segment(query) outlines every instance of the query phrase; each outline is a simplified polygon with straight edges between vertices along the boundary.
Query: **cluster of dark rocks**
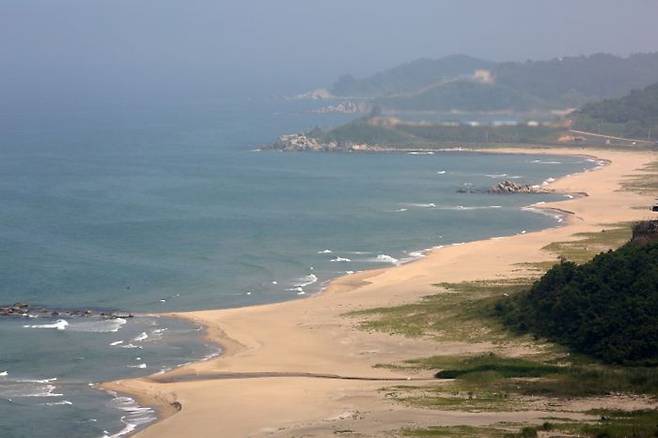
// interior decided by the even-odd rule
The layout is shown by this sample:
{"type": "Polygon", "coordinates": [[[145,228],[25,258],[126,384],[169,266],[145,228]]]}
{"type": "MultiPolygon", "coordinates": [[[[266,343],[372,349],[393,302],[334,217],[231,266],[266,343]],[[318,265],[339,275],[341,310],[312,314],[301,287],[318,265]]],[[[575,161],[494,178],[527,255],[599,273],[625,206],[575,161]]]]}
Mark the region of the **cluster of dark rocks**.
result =
{"type": "Polygon", "coordinates": [[[509,193],[548,193],[551,191],[540,186],[524,184],[518,184],[509,180],[505,180],[500,182],[488,189],[488,193],[500,193],[504,194],[509,193]]]}
{"type": "Polygon", "coordinates": [[[552,193],[551,190],[538,185],[519,184],[509,180],[504,180],[488,188],[477,188],[470,185],[465,185],[456,190],[459,193],[479,193],[502,194],[527,193],[535,194],[552,193]]]}
{"type": "Polygon", "coordinates": [[[0,306],[0,317],[26,317],[30,316],[53,317],[100,317],[104,319],[131,318],[135,315],[129,313],[119,312],[98,311],[87,309],[51,309],[40,306],[34,306],[23,303],[14,303],[16,304],[5,306],[0,306]]]}

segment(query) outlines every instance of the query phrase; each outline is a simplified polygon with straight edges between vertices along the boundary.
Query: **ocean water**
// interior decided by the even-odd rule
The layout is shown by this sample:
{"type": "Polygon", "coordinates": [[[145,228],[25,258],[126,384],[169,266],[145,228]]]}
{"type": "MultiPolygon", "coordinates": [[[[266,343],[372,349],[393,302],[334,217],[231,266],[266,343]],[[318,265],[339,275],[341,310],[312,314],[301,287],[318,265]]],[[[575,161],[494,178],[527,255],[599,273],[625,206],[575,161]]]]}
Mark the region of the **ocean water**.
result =
{"type": "MultiPolygon", "coordinates": [[[[524,208],[532,203],[563,198],[559,195],[495,195],[483,193],[457,193],[461,187],[485,189],[501,179],[536,184],[597,165],[583,158],[443,152],[430,155],[406,154],[324,154],[254,151],[281,133],[340,123],[348,116],[309,113],[314,104],[273,99],[266,101],[199,102],[173,106],[89,108],[56,112],[0,113],[0,304],[24,302],[60,308],[112,309],[137,313],[227,307],[294,299],[318,292],[327,281],[345,273],[402,263],[421,256],[426,248],[556,226],[561,218],[524,208]]],[[[0,429],[6,437],[87,437],[120,436],[153,420],[155,414],[127,398],[95,390],[90,384],[108,379],[149,374],[218,352],[216,347],[205,344],[196,326],[172,319],[141,316],[124,321],[44,318],[0,319],[0,429]]]]}

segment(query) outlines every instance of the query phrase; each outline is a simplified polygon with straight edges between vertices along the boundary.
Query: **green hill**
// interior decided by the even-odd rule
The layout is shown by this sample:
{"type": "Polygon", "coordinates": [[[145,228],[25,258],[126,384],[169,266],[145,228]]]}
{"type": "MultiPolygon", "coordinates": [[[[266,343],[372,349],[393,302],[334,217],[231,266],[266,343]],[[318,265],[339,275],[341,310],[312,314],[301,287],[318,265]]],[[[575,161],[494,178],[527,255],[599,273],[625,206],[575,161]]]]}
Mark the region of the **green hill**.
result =
{"type": "Polygon", "coordinates": [[[543,106],[542,101],[530,95],[502,85],[477,82],[472,80],[458,80],[433,87],[416,95],[376,99],[374,102],[381,107],[402,110],[427,111],[449,111],[453,109],[458,109],[464,111],[492,111],[504,109],[526,110],[543,106]]]}
{"type": "Polygon", "coordinates": [[[658,83],[640,90],[634,90],[627,96],[617,99],[611,99],[585,105],[582,109],[573,114],[573,125],[574,129],[624,137],[643,139],[658,139],[658,83]]]}
{"type": "Polygon", "coordinates": [[[356,79],[350,75],[343,76],[329,89],[334,96],[357,97],[365,97],[369,98],[400,94],[418,91],[423,88],[434,85],[440,82],[463,76],[470,76],[475,70],[490,68],[495,63],[463,55],[454,55],[435,60],[429,59],[421,59],[384,71],[363,79],[356,79]]]}
{"type": "Polygon", "coordinates": [[[521,332],[528,332],[567,345],[575,351],[596,357],[606,362],[619,363],[654,364],[658,362],[658,241],[644,245],[631,242],[617,250],[598,255],[590,262],[580,265],[569,262],[563,262],[549,270],[528,292],[510,298],[498,304],[496,308],[498,313],[508,325],[521,332]]]}
{"type": "Polygon", "coordinates": [[[645,87],[658,81],[658,53],[638,54],[627,57],[619,57],[607,54],[595,54],[590,56],[568,57],[544,61],[529,61],[522,63],[502,63],[497,65],[493,72],[497,82],[519,91],[526,92],[553,105],[578,106],[590,101],[622,97],[633,89],[645,87]]]}
{"type": "Polygon", "coordinates": [[[560,108],[580,106],[588,102],[604,99],[621,97],[633,89],[645,87],[658,81],[658,52],[620,57],[607,54],[597,54],[588,56],[557,58],[552,60],[496,63],[460,55],[452,56],[435,60],[421,59],[359,80],[347,75],[338,80],[330,89],[333,95],[340,97],[358,97],[376,100],[383,108],[391,110],[492,110],[507,109],[524,110],[528,108],[560,108]],[[481,83],[472,80],[476,70],[487,70],[491,76],[481,83]]]}

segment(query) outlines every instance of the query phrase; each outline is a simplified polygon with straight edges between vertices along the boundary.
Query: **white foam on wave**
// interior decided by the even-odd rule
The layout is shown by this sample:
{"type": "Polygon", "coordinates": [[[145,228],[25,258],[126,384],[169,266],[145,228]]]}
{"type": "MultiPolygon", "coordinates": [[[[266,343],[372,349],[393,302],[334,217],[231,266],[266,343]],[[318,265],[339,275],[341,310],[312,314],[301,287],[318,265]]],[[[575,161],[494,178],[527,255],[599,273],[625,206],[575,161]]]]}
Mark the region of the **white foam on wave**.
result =
{"type": "Polygon", "coordinates": [[[131,343],[127,343],[129,344],[121,345],[120,349],[121,348],[132,349],[143,349],[143,347],[138,345],[135,345],[131,343]]]}
{"type": "Polygon", "coordinates": [[[436,208],[436,204],[434,203],[412,203],[408,205],[412,207],[423,208],[436,208]]]}
{"type": "Polygon", "coordinates": [[[552,165],[563,164],[559,161],[541,160],[537,159],[536,160],[532,160],[531,163],[540,164],[547,164],[552,165]]]}
{"type": "Polygon", "coordinates": [[[112,319],[107,319],[83,321],[74,321],[69,324],[68,328],[70,331],[96,333],[115,333],[119,331],[123,325],[127,324],[127,320],[123,318],[116,318],[112,319]]]}
{"type": "Polygon", "coordinates": [[[443,175],[447,173],[447,171],[446,170],[443,170],[435,172],[439,175],[443,175]]]}
{"type": "Polygon", "coordinates": [[[67,400],[61,400],[63,401],[52,402],[48,402],[44,404],[47,406],[58,406],[62,405],[67,406],[73,405],[73,403],[71,401],[67,400]]]}
{"type": "Polygon", "coordinates": [[[144,363],[140,363],[142,364],[134,365],[127,365],[127,367],[132,368],[136,368],[143,369],[147,368],[147,365],[144,363]]]}
{"type": "Polygon", "coordinates": [[[395,265],[397,265],[401,262],[399,260],[389,255],[385,254],[380,254],[372,261],[380,263],[387,263],[395,265]]]}
{"type": "Polygon", "coordinates": [[[408,155],[434,155],[434,152],[430,151],[411,151],[413,152],[408,152],[408,155]]]}
{"type": "Polygon", "coordinates": [[[395,212],[399,212],[397,213],[404,212],[408,211],[408,209],[406,208],[400,208],[396,210],[393,211],[395,212]]]}
{"type": "Polygon", "coordinates": [[[49,324],[31,325],[25,325],[22,327],[27,328],[47,329],[66,330],[69,325],[68,321],[67,321],[63,319],[59,319],[54,323],[49,324]]]}
{"type": "Polygon", "coordinates": [[[321,250],[316,253],[318,254],[331,254],[332,252],[332,250],[328,249],[323,249],[325,250],[321,250]]]}
{"type": "Polygon", "coordinates": [[[133,337],[133,341],[138,342],[144,341],[145,340],[149,337],[147,333],[146,332],[142,332],[134,338],[133,337]]]}
{"type": "Polygon", "coordinates": [[[0,377],[4,377],[8,376],[8,371],[4,371],[0,372],[0,377]]]}
{"type": "Polygon", "coordinates": [[[332,262],[349,262],[353,261],[351,259],[338,256],[333,259],[329,260],[332,262]]]}
{"type": "Polygon", "coordinates": [[[121,421],[124,425],[124,428],[119,432],[111,434],[105,430],[102,438],[121,438],[135,431],[137,428],[142,427],[157,420],[156,412],[151,408],[141,406],[133,399],[129,397],[119,397],[114,394],[113,405],[125,414],[121,417],[121,421]]]}
{"type": "Polygon", "coordinates": [[[298,287],[302,287],[302,288],[313,284],[317,282],[318,281],[318,277],[314,274],[309,274],[305,276],[297,279],[296,279],[292,286],[298,287]]]}
{"type": "Polygon", "coordinates": [[[501,178],[509,176],[508,175],[507,173],[504,173],[500,174],[488,174],[484,175],[486,176],[493,179],[497,178],[501,178]]]}
{"type": "Polygon", "coordinates": [[[109,345],[112,346],[116,346],[121,344],[125,341],[121,340],[118,340],[120,341],[115,341],[110,343],[109,345]]]}
{"type": "Polygon", "coordinates": [[[8,399],[19,398],[35,398],[62,397],[63,394],[55,392],[56,387],[53,383],[57,378],[53,378],[51,379],[35,379],[3,380],[2,385],[0,388],[0,398],[8,399]]]}
{"type": "Polygon", "coordinates": [[[502,208],[503,207],[499,205],[481,206],[467,206],[460,205],[456,206],[444,206],[438,207],[439,209],[446,210],[461,210],[468,211],[475,210],[498,209],[502,208]]]}

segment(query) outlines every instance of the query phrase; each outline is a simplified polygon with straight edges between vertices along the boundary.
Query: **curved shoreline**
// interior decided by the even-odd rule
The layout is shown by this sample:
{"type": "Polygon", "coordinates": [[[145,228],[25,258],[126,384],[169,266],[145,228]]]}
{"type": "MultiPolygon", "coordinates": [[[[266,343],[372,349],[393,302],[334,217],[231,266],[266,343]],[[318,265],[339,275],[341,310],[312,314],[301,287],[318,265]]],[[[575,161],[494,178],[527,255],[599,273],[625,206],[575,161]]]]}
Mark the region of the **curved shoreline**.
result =
{"type": "MultiPolygon", "coordinates": [[[[560,210],[565,213],[573,213],[562,225],[535,232],[482,240],[427,250],[426,256],[401,265],[364,271],[332,279],[324,293],[311,295],[305,299],[230,309],[169,313],[165,315],[187,319],[206,327],[206,338],[221,346],[223,352],[220,357],[183,366],[169,372],[138,379],[122,380],[101,384],[102,388],[130,395],[143,404],[157,407],[160,419],[137,434],[145,436],[176,436],[175,430],[162,430],[169,419],[180,418],[187,414],[172,415],[179,411],[172,406],[180,406],[178,390],[183,389],[186,393],[182,406],[185,414],[188,402],[197,409],[197,401],[187,400],[196,398],[193,381],[209,384],[212,375],[219,373],[289,373],[278,377],[281,381],[303,374],[327,375],[337,374],[335,368],[349,368],[353,375],[368,375],[375,379],[406,380],[410,376],[399,371],[373,369],[372,355],[376,360],[381,354],[364,352],[361,345],[373,342],[379,346],[398,350],[392,356],[409,358],[419,354],[419,344],[435,351],[423,339],[405,342],[359,331],[349,319],[342,316],[353,304],[350,299],[358,291],[370,288],[375,292],[384,290],[389,298],[385,305],[412,301],[427,293],[427,281],[415,282],[419,276],[435,282],[437,275],[427,269],[449,253],[478,253],[478,246],[502,245],[506,242],[544,235],[540,241],[550,243],[550,233],[568,238],[581,231],[576,227],[596,227],[616,220],[610,213],[607,223],[602,215],[599,222],[586,217],[577,223],[573,219],[579,212],[579,204],[592,197],[551,202],[531,207],[546,210],[560,210]],[[308,319],[309,314],[323,320],[324,315],[318,313],[325,305],[347,308],[327,318],[326,323],[337,326],[341,336],[328,338],[307,328],[319,323],[308,319]],[[342,336],[360,344],[356,360],[350,355],[350,364],[343,361],[342,355],[328,354],[323,347],[341,345],[342,336]],[[291,363],[275,356],[277,350],[280,357],[286,350],[281,344],[295,350],[295,336],[302,342],[315,341],[320,345],[305,345],[293,352],[298,361],[291,363]],[[275,329],[264,332],[260,314],[266,314],[275,329]],[[391,288],[404,282],[407,287],[402,293],[397,293],[391,288]],[[575,203],[577,208],[563,209],[553,204],[575,203]],[[282,334],[292,337],[287,343],[272,338],[282,334]],[[250,324],[243,320],[250,318],[256,321],[250,324]],[[274,348],[267,348],[269,343],[274,344],[274,348]],[[342,297],[350,291],[351,297],[342,297]],[[305,312],[301,307],[310,307],[305,312]]],[[[622,169],[617,169],[613,183],[617,185],[623,176],[657,157],[652,152],[599,151],[595,156],[578,149],[525,149],[508,148],[493,150],[474,150],[472,152],[583,156],[601,161],[601,155],[614,156],[605,166],[562,177],[549,184],[563,192],[583,192],[588,190],[570,190],[573,180],[583,180],[586,187],[588,178],[614,166],[625,157],[633,156],[635,165],[626,161],[622,169]]],[[[382,304],[379,295],[365,292],[356,305],[360,309],[382,304]]],[[[473,278],[486,279],[491,273],[481,267],[456,275],[456,279],[473,278]]],[[[261,382],[268,376],[255,374],[252,380],[261,382]]],[[[199,429],[196,436],[204,436],[203,430],[199,429]]],[[[626,209],[626,217],[635,204],[626,209]]],[[[247,430],[241,426],[230,430],[247,430]]],[[[640,216],[636,209],[632,216],[640,216]]],[[[539,258],[548,259],[547,254],[539,258]]],[[[535,253],[529,259],[538,257],[535,253]]]]}

